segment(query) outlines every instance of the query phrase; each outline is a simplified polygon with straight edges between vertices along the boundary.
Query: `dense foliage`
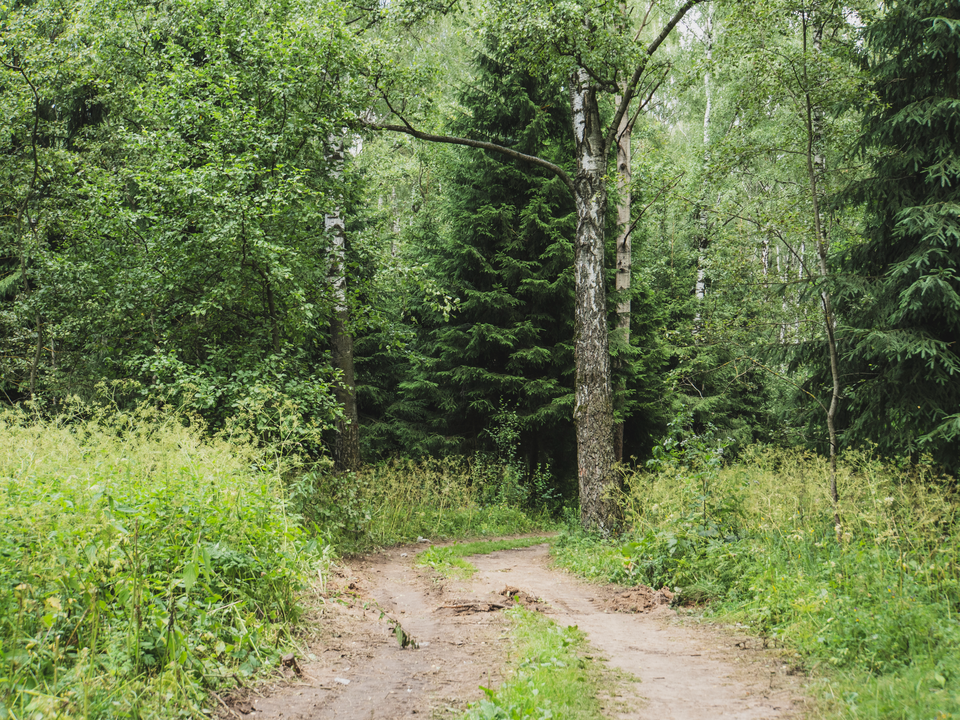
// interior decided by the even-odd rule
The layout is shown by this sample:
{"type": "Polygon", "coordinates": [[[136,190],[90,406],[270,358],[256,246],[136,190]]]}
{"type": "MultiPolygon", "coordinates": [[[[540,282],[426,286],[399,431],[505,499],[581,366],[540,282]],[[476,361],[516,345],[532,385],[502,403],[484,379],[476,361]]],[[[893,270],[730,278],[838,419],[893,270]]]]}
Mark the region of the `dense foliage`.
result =
{"type": "Polygon", "coordinates": [[[4,365],[3,389],[11,400],[44,397],[55,402],[74,392],[88,397],[102,380],[129,379],[128,393],[199,411],[218,426],[230,417],[257,415],[252,430],[274,436],[296,434],[305,441],[335,415],[324,337],[331,301],[325,277],[330,264],[323,222],[337,192],[327,159],[330,138],[338,138],[353,105],[351,74],[358,70],[341,17],[328,3],[298,7],[263,3],[176,3],[159,9],[132,2],[89,6],[39,3],[4,11],[4,114],[11,132],[5,135],[5,208],[1,239],[7,271],[2,288],[8,301],[4,337],[8,354],[18,361],[4,365]]]}
{"type": "Polygon", "coordinates": [[[171,717],[171,706],[180,714],[199,715],[206,702],[205,690],[248,677],[275,663],[300,613],[297,594],[330,559],[329,547],[310,535],[283,503],[280,476],[253,447],[204,437],[199,430],[186,428],[179,417],[160,417],[153,412],[127,413],[101,412],[89,419],[68,416],[42,423],[27,415],[6,411],[0,418],[0,677],[0,710],[4,717],[171,717]]]}
{"type": "MultiPolygon", "coordinates": [[[[444,132],[492,142],[573,171],[567,80],[509,42],[529,32],[511,18],[479,9],[452,16],[402,5],[377,13],[347,4],[184,2],[161,6],[37,2],[3,7],[0,258],[0,387],[9,401],[34,400],[53,410],[74,393],[91,399],[105,380],[116,400],[165,402],[202,414],[213,427],[231,427],[319,455],[329,451],[340,406],[336,395],[342,364],[331,359],[335,282],[348,287],[336,325],[356,337],[362,450],[372,458],[397,453],[493,449],[503,412],[517,413],[525,474],[549,459],[559,477],[572,478],[573,352],[573,198],[562,178],[548,168],[469,147],[448,151],[366,138],[361,119],[392,108],[444,132]],[[332,212],[347,218],[347,256],[339,262],[327,228],[332,212]]],[[[633,255],[630,347],[613,346],[617,417],[627,428],[626,456],[645,454],[676,411],[691,413],[692,428],[721,427],[742,447],[756,439],[823,443],[828,329],[836,325],[844,367],[838,425],[847,445],[871,441],[891,456],[926,449],[952,467],[955,428],[956,220],[953,100],[957,84],[955,10],[936,2],[903,2],[881,14],[867,1],[850,13],[767,0],[742,13],[721,4],[687,15],[662,65],[651,68],[649,105],[634,121],[631,186],[633,255]],[[847,149],[858,141],[870,168],[867,180],[844,166],[847,149]],[[832,209],[827,198],[846,187],[854,203],[832,209]],[[836,294],[836,316],[825,321],[820,305],[836,294]],[[860,46],[855,23],[876,17],[860,46]],[[662,85],[668,65],[678,67],[675,84],[662,85]],[[854,61],[866,52],[866,74],[854,61]]],[[[538,33],[555,33],[568,60],[581,39],[565,17],[537,13],[538,33]]],[[[615,16],[598,14],[610,52],[624,50],[615,16]]],[[[613,68],[599,46],[581,59],[591,67],[613,68]]]]}
{"type": "Polygon", "coordinates": [[[960,465],[960,417],[956,414],[960,401],[960,151],[956,142],[960,113],[960,10],[953,2],[897,2],[866,32],[868,73],[876,99],[864,118],[862,145],[871,175],[851,190],[851,197],[865,206],[864,242],[846,249],[840,267],[857,281],[840,307],[846,327],[845,353],[851,385],[845,413],[847,443],[872,441],[888,454],[929,452],[955,471],[960,465]]]}

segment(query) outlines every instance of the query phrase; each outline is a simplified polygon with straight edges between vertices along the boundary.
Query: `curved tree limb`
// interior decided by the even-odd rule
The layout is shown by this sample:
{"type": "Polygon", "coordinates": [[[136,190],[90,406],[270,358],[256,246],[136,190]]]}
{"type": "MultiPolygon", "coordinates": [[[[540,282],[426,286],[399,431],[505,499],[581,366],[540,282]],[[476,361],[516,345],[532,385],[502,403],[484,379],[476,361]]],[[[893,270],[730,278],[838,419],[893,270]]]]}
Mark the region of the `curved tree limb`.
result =
{"type": "Polygon", "coordinates": [[[385,124],[367,121],[363,121],[366,126],[375,129],[404,133],[425,141],[467,146],[497,152],[513,159],[521,160],[544,168],[554,173],[573,194],[574,188],[573,180],[567,172],[557,165],[537,156],[530,155],[493,143],[454,136],[440,135],[424,132],[416,129],[404,120],[404,125],[385,124]]]}

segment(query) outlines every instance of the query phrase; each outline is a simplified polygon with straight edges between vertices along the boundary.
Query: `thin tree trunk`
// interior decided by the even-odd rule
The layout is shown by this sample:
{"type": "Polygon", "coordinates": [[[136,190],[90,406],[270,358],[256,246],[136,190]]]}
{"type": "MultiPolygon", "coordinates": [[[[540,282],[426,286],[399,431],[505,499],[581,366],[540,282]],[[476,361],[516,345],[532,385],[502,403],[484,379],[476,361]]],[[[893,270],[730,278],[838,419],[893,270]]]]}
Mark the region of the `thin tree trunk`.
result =
{"type": "MultiPolygon", "coordinates": [[[[24,292],[28,297],[31,293],[27,263],[29,253],[26,241],[26,233],[23,229],[24,223],[30,227],[29,232],[34,235],[34,243],[38,247],[37,227],[39,223],[39,217],[31,217],[30,208],[38,185],[39,173],[39,148],[40,96],[36,87],[19,61],[15,60],[13,65],[0,61],[0,65],[19,73],[30,89],[33,97],[33,121],[31,139],[32,175],[24,199],[17,212],[15,224],[15,232],[20,239],[19,258],[21,281],[24,285],[24,292]]],[[[39,313],[35,316],[36,334],[36,343],[34,349],[34,355],[30,368],[29,384],[31,401],[36,400],[36,388],[40,359],[42,351],[42,321],[39,313]]]]}
{"type": "MultiPolygon", "coordinates": [[[[330,278],[334,299],[334,313],[330,323],[331,350],[333,366],[341,371],[341,378],[335,389],[336,400],[343,408],[343,417],[338,420],[334,456],[335,468],[340,471],[352,470],[360,466],[359,429],[355,379],[353,338],[349,328],[350,316],[346,296],[347,283],[346,270],[346,233],[342,210],[340,206],[325,217],[325,227],[331,238],[331,259],[330,278]]],[[[336,138],[333,143],[334,149],[332,159],[337,177],[341,177],[344,160],[343,138],[336,138]]]]}
{"type": "MultiPolygon", "coordinates": [[[[695,285],[696,306],[693,332],[695,336],[700,334],[703,325],[702,314],[702,304],[706,294],[706,277],[707,253],[710,240],[709,214],[707,207],[707,190],[704,186],[698,209],[699,218],[697,274],[695,285]]],[[[708,4],[704,32],[705,53],[708,65],[704,75],[705,108],[703,122],[704,168],[708,166],[710,159],[712,92],[711,74],[709,64],[712,60],[713,40],[712,6],[708,4]]]]}
{"type": "Polygon", "coordinates": [[[41,321],[39,315],[36,316],[36,344],[34,350],[34,356],[31,364],[30,375],[30,397],[31,401],[36,400],[36,384],[43,343],[43,338],[41,321]]]}
{"type": "Polygon", "coordinates": [[[271,323],[271,335],[274,352],[279,355],[281,349],[281,342],[280,331],[274,292],[268,276],[263,273],[268,309],[271,323]]]}
{"type": "Polygon", "coordinates": [[[571,102],[577,159],[577,171],[574,179],[577,222],[575,245],[575,277],[576,299],[575,324],[575,418],[578,452],[578,468],[582,523],[586,528],[608,531],[616,524],[616,513],[613,435],[613,396],[610,375],[604,279],[604,228],[607,204],[606,179],[606,150],[600,120],[596,89],[585,69],[578,69],[574,74],[571,85],[571,102]]]}
{"type": "MultiPolygon", "coordinates": [[[[822,117],[820,109],[813,104],[807,65],[807,34],[809,18],[805,15],[803,27],[804,73],[807,141],[806,156],[809,187],[821,278],[825,280],[829,272],[827,261],[829,242],[823,225],[820,208],[818,175],[822,177],[827,163],[822,152],[822,117]]],[[[832,386],[831,400],[826,416],[830,448],[830,486],[835,515],[834,520],[838,539],[842,536],[837,483],[837,459],[838,449],[835,419],[841,393],[839,366],[835,329],[836,324],[830,291],[824,286],[820,294],[826,332],[831,372],[832,386]]],[[[820,52],[822,39],[822,26],[816,26],[814,30],[814,52],[820,52]]]]}

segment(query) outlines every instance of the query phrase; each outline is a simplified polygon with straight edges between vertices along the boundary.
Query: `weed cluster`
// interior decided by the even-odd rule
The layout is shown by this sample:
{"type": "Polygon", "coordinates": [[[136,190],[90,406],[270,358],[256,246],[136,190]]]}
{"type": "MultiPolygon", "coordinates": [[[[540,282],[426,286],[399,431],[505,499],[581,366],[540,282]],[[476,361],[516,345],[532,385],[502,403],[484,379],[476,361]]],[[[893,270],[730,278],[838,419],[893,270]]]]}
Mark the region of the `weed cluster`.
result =
{"type": "Polygon", "coordinates": [[[268,469],[254,448],[201,437],[199,429],[186,427],[180,419],[143,411],[130,414],[101,412],[85,419],[39,421],[10,410],[0,415],[0,717],[142,717],[201,716],[207,688],[236,684],[277,659],[289,623],[298,616],[296,596],[310,575],[322,569],[326,550],[308,537],[282,501],[278,469],[268,469]]]}
{"type": "Polygon", "coordinates": [[[583,574],[626,584],[644,583],[679,588],[686,601],[715,600],[711,612],[738,618],[759,633],[796,650],[825,677],[824,694],[835,716],[863,718],[918,718],[953,717],[960,712],[960,540],[957,496],[952,479],[941,477],[927,464],[886,465],[865,452],[849,452],[839,464],[840,516],[839,540],[827,482],[829,475],[826,459],[803,451],[756,447],[748,450],[736,465],[719,463],[721,443],[702,437],[680,446],[667,443],[648,472],[628,474],[623,506],[633,530],[624,537],[612,541],[569,532],[554,546],[560,562],[583,574]]]}
{"type": "Polygon", "coordinates": [[[445,546],[432,546],[417,555],[416,564],[433,568],[438,573],[446,577],[468,577],[476,572],[476,567],[464,559],[467,556],[494,553],[502,550],[524,548],[551,542],[551,538],[543,536],[526,537],[461,543],[445,546]]]}

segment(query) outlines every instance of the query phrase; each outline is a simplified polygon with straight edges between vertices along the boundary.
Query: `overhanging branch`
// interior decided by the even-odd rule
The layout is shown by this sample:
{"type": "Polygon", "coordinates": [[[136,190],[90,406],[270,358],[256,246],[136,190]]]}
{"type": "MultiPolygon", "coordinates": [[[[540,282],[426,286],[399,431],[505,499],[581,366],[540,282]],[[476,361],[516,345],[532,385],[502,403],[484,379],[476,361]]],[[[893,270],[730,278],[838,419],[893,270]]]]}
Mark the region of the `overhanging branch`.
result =
{"type": "Polygon", "coordinates": [[[425,141],[466,146],[493,151],[514,159],[530,163],[544,168],[554,173],[566,186],[573,195],[575,189],[573,181],[569,174],[560,167],[539,157],[526,154],[498,144],[461,137],[434,134],[420,131],[408,124],[400,125],[365,122],[368,127],[376,129],[407,134],[425,141]]]}

